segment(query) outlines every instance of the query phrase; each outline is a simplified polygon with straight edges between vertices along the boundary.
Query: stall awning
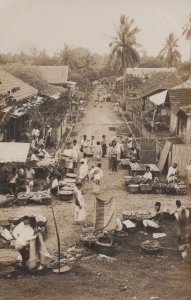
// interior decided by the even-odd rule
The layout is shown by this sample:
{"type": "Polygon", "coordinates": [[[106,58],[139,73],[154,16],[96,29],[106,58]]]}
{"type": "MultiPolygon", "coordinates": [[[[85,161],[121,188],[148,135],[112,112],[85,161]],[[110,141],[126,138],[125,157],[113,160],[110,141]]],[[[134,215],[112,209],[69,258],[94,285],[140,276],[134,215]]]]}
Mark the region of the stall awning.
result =
{"type": "Polygon", "coordinates": [[[7,142],[0,142],[0,163],[20,162],[24,163],[26,161],[30,147],[30,143],[25,143],[7,142]]]}
{"type": "Polygon", "coordinates": [[[154,95],[150,96],[149,99],[150,101],[156,105],[160,105],[165,103],[166,96],[168,91],[166,90],[164,91],[163,91],[154,95]]]}

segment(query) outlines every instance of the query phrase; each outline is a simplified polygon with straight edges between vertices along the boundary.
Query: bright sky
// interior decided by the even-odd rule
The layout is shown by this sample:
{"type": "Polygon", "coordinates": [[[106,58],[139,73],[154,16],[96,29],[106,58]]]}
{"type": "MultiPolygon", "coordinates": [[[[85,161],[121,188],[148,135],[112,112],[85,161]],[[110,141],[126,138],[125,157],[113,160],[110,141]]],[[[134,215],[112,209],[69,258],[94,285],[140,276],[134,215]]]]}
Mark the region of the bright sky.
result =
{"type": "Polygon", "coordinates": [[[111,36],[115,35],[115,27],[119,22],[119,18],[122,13],[135,19],[136,24],[141,30],[137,37],[137,40],[148,54],[155,55],[161,50],[169,33],[174,32],[176,36],[180,38],[179,44],[183,59],[187,60],[189,56],[189,42],[186,42],[181,36],[181,29],[191,12],[191,0],[0,0],[0,52],[11,52],[28,51],[33,47],[40,49],[46,49],[48,53],[52,53],[63,48],[64,43],[68,43],[71,46],[88,48],[92,51],[102,54],[109,52],[109,44],[111,36]]]}

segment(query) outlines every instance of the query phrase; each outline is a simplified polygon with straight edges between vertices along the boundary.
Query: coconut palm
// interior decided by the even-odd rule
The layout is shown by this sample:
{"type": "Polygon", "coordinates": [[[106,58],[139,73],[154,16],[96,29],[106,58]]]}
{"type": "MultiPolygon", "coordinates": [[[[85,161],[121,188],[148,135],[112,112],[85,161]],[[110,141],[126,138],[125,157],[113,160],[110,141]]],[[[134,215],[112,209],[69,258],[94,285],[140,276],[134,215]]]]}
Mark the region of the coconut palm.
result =
{"type": "Polygon", "coordinates": [[[190,62],[191,60],[191,13],[189,17],[189,22],[183,26],[182,31],[183,29],[182,35],[186,37],[184,38],[189,41],[190,41],[190,62]]]}
{"type": "Polygon", "coordinates": [[[178,48],[178,40],[173,33],[170,33],[167,39],[166,38],[166,43],[164,47],[159,53],[159,55],[158,55],[160,60],[164,60],[168,68],[172,68],[173,66],[177,66],[177,65],[181,60],[181,55],[177,48],[178,48]]]}
{"type": "Polygon", "coordinates": [[[126,89],[125,79],[126,75],[126,68],[129,66],[133,67],[139,63],[139,55],[135,47],[136,47],[137,43],[136,42],[136,35],[139,31],[138,27],[135,26],[135,24],[134,20],[127,16],[126,17],[124,14],[120,16],[120,23],[118,28],[117,29],[117,33],[115,37],[113,37],[112,41],[109,45],[111,48],[110,62],[113,60],[118,62],[118,64],[123,71],[123,102],[125,97],[126,89]]]}

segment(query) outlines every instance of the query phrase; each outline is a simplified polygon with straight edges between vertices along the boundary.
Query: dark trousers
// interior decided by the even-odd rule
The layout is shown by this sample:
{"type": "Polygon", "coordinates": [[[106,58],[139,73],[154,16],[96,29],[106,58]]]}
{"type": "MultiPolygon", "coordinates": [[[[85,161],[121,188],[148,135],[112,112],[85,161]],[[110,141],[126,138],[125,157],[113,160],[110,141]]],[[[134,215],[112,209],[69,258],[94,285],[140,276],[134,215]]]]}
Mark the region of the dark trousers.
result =
{"type": "Polygon", "coordinates": [[[117,171],[117,158],[115,157],[111,157],[111,167],[112,171],[117,171]]]}

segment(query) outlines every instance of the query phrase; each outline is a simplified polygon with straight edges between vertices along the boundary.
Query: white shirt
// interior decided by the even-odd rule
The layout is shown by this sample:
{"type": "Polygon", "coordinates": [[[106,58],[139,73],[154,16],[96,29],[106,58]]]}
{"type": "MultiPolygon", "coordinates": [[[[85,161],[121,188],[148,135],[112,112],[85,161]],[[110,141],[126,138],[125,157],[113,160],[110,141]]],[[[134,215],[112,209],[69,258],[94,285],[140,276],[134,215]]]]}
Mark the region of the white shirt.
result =
{"type": "Polygon", "coordinates": [[[39,137],[40,133],[40,130],[39,129],[35,129],[35,127],[32,131],[32,136],[39,137]]]}
{"type": "Polygon", "coordinates": [[[79,172],[79,177],[80,179],[84,179],[88,174],[88,167],[87,163],[84,163],[80,165],[79,172]]]}
{"type": "Polygon", "coordinates": [[[170,166],[168,171],[167,178],[168,180],[170,176],[175,175],[176,175],[177,169],[178,168],[172,168],[174,167],[170,166]]]}
{"type": "Polygon", "coordinates": [[[101,169],[98,167],[94,167],[90,172],[91,178],[92,176],[94,180],[99,180],[103,177],[103,173],[102,169],[101,169]]]}
{"type": "Polygon", "coordinates": [[[52,188],[58,187],[59,185],[58,179],[57,178],[53,180],[52,184],[52,188]]]}
{"type": "Polygon", "coordinates": [[[149,172],[146,172],[143,176],[144,179],[147,179],[152,180],[152,174],[149,170],[149,172]]]}

